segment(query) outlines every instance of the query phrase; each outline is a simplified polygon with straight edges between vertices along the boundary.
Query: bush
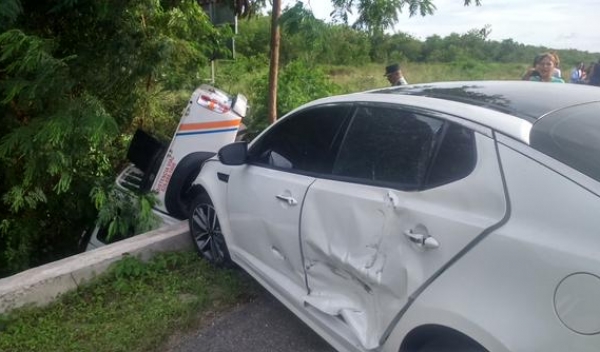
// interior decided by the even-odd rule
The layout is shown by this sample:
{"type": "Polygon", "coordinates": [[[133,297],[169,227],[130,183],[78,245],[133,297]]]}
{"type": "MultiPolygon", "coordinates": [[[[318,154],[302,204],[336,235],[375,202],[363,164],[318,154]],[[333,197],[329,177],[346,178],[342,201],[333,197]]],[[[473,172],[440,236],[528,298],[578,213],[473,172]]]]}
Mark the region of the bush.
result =
{"type": "MultiPolygon", "coordinates": [[[[309,64],[303,61],[293,61],[282,69],[279,74],[279,79],[277,97],[277,116],[280,117],[286,114],[295,108],[301,105],[316,99],[340,93],[341,91],[340,87],[330,81],[326,74],[320,69],[309,64]]],[[[268,126],[269,122],[267,118],[268,96],[268,72],[254,79],[251,84],[250,91],[250,99],[254,104],[251,114],[248,118],[248,125],[250,137],[254,136],[268,126]]]]}

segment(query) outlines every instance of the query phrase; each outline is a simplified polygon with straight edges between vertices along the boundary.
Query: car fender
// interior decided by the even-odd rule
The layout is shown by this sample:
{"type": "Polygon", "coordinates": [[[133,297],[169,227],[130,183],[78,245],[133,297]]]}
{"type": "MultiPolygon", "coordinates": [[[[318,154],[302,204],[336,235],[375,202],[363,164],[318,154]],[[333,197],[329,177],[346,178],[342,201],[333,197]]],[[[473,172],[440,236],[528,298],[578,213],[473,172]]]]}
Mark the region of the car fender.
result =
{"type": "MultiPolygon", "coordinates": [[[[221,226],[221,230],[227,243],[230,252],[235,249],[235,244],[231,236],[231,231],[228,214],[226,210],[227,202],[227,182],[232,166],[228,166],[221,163],[216,156],[206,161],[197,177],[192,184],[192,188],[197,190],[197,192],[205,192],[211,199],[219,217],[219,221],[221,226]]],[[[246,167],[244,165],[233,167],[246,167]]]]}

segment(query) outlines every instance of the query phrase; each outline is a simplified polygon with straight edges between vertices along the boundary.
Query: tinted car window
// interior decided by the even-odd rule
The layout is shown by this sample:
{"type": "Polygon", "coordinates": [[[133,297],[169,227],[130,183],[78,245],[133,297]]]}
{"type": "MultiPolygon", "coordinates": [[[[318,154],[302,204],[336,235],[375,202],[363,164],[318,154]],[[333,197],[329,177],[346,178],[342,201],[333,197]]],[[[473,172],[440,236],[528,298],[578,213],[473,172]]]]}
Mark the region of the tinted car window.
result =
{"type": "Polygon", "coordinates": [[[474,168],[476,163],[476,153],[474,132],[464,127],[448,121],[437,150],[436,155],[430,169],[425,187],[430,188],[455,181],[463,178],[470,174],[474,168]]]}
{"type": "Polygon", "coordinates": [[[600,103],[596,102],[557,111],[544,117],[533,125],[530,136],[530,146],[558,160],[595,180],[600,181],[600,103]]]}
{"type": "Polygon", "coordinates": [[[359,108],[350,125],[347,133],[341,145],[339,155],[335,163],[333,171],[334,175],[361,179],[369,182],[382,183],[391,183],[401,189],[417,189],[426,172],[429,159],[434,146],[436,133],[443,127],[443,121],[394,108],[365,106],[359,108]]]}
{"type": "Polygon", "coordinates": [[[336,143],[341,137],[343,126],[348,117],[351,105],[334,105],[308,109],[287,118],[279,123],[252,146],[250,152],[250,163],[264,165],[282,169],[286,169],[298,171],[322,173],[330,173],[332,168],[334,158],[337,151],[336,143]]]}

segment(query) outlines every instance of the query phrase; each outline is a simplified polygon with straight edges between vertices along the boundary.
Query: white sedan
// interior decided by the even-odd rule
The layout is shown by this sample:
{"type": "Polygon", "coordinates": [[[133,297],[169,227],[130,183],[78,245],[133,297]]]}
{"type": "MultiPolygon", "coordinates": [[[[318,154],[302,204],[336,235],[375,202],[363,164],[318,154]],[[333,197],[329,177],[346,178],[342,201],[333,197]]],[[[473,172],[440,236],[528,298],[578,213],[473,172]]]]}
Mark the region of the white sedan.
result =
{"type": "Polygon", "coordinates": [[[238,264],[339,351],[431,352],[436,351],[600,351],[600,88],[578,85],[504,81],[499,82],[450,82],[403,86],[321,99],[302,106],[277,121],[249,144],[240,141],[223,147],[216,157],[205,162],[190,192],[190,230],[201,256],[218,265],[238,264]]]}

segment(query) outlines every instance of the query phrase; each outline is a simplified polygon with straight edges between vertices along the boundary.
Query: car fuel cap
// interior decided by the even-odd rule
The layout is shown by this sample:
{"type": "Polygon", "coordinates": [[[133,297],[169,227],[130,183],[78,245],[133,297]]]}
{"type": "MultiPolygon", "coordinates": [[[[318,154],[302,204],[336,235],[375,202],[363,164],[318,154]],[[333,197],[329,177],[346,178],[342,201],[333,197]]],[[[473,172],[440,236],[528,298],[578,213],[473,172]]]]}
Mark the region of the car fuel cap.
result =
{"type": "Polygon", "coordinates": [[[579,334],[592,335],[600,333],[600,277],[587,273],[575,273],[564,278],[559,284],[555,292],[554,301],[555,310],[560,320],[566,327],[579,334]]]}

